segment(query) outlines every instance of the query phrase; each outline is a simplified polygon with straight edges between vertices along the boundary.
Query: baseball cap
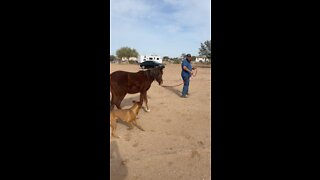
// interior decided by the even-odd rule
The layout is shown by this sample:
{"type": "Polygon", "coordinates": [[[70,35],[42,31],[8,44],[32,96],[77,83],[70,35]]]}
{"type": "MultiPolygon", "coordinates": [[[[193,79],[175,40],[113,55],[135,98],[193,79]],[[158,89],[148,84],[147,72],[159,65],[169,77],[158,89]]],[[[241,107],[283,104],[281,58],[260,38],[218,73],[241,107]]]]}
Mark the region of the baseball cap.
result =
{"type": "Polygon", "coordinates": [[[191,54],[187,54],[187,57],[191,57],[191,54]]]}

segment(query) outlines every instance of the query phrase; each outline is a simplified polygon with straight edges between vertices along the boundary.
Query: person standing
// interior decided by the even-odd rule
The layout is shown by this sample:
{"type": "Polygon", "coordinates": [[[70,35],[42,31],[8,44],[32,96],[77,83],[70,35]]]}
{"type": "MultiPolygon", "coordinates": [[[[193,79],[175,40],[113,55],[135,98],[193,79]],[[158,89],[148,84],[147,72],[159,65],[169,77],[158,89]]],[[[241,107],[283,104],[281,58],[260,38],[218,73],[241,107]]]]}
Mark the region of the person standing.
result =
{"type": "Polygon", "coordinates": [[[184,83],[182,91],[182,96],[180,97],[186,98],[188,94],[189,88],[190,77],[193,75],[193,71],[192,70],[194,69],[191,64],[191,58],[192,60],[191,54],[187,54],[186,58],[183,60],[181,65],[182,69],[181,75],[184,83]]]}

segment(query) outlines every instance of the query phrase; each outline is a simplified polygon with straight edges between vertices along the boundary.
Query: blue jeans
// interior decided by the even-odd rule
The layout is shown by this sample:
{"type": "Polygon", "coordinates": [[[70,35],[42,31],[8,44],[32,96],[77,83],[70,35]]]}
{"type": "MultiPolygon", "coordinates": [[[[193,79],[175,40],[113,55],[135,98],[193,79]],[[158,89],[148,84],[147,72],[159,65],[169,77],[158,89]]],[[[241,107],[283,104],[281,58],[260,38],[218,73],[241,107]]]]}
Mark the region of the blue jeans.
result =
{"type": "Polygon", "coordinates": [[[182,76],[182,78],[184,82],[183,90],[182,91],[182,95],[184,96],[188,93],[189,87],[189,81],[190,77],[188,76],[182,76]]]}

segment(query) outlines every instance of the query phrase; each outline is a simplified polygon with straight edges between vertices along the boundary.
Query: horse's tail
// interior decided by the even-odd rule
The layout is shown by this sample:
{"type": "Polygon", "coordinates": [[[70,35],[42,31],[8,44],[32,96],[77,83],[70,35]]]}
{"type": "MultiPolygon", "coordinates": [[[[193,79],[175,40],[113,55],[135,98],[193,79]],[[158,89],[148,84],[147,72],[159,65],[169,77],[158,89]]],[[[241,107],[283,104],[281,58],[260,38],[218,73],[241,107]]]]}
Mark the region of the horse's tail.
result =
{"type": "Polygon", "coordinates": [[[110,90],[111,88],[111,73],[110,76],[110,80],[109,82],[110,86],[110,90]]]}
{"type": "Polygon", "coordinates": [[[110,94],[110,98],[112,96],[111,89],[111,73],[110,76],[109,86],[110,94]]]}

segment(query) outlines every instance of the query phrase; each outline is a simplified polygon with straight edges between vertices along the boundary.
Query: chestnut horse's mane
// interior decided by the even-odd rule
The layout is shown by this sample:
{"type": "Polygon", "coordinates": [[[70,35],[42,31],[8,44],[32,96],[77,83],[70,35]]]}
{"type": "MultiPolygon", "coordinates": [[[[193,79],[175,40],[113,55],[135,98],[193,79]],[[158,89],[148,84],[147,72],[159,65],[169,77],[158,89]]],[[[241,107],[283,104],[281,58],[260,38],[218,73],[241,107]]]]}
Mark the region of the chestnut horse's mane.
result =
{"type": "Polygon", "coordinates": [[[161,75],[161,73],[162,69],[160,68],[152,68],[154,69],[149,69],[145,71],[140,71],[138,72],[143,72],[144,74],[144,76],[145,74],[147,78],[150,79],[154,80],[155,79],[160,75],[161,75]]]}

